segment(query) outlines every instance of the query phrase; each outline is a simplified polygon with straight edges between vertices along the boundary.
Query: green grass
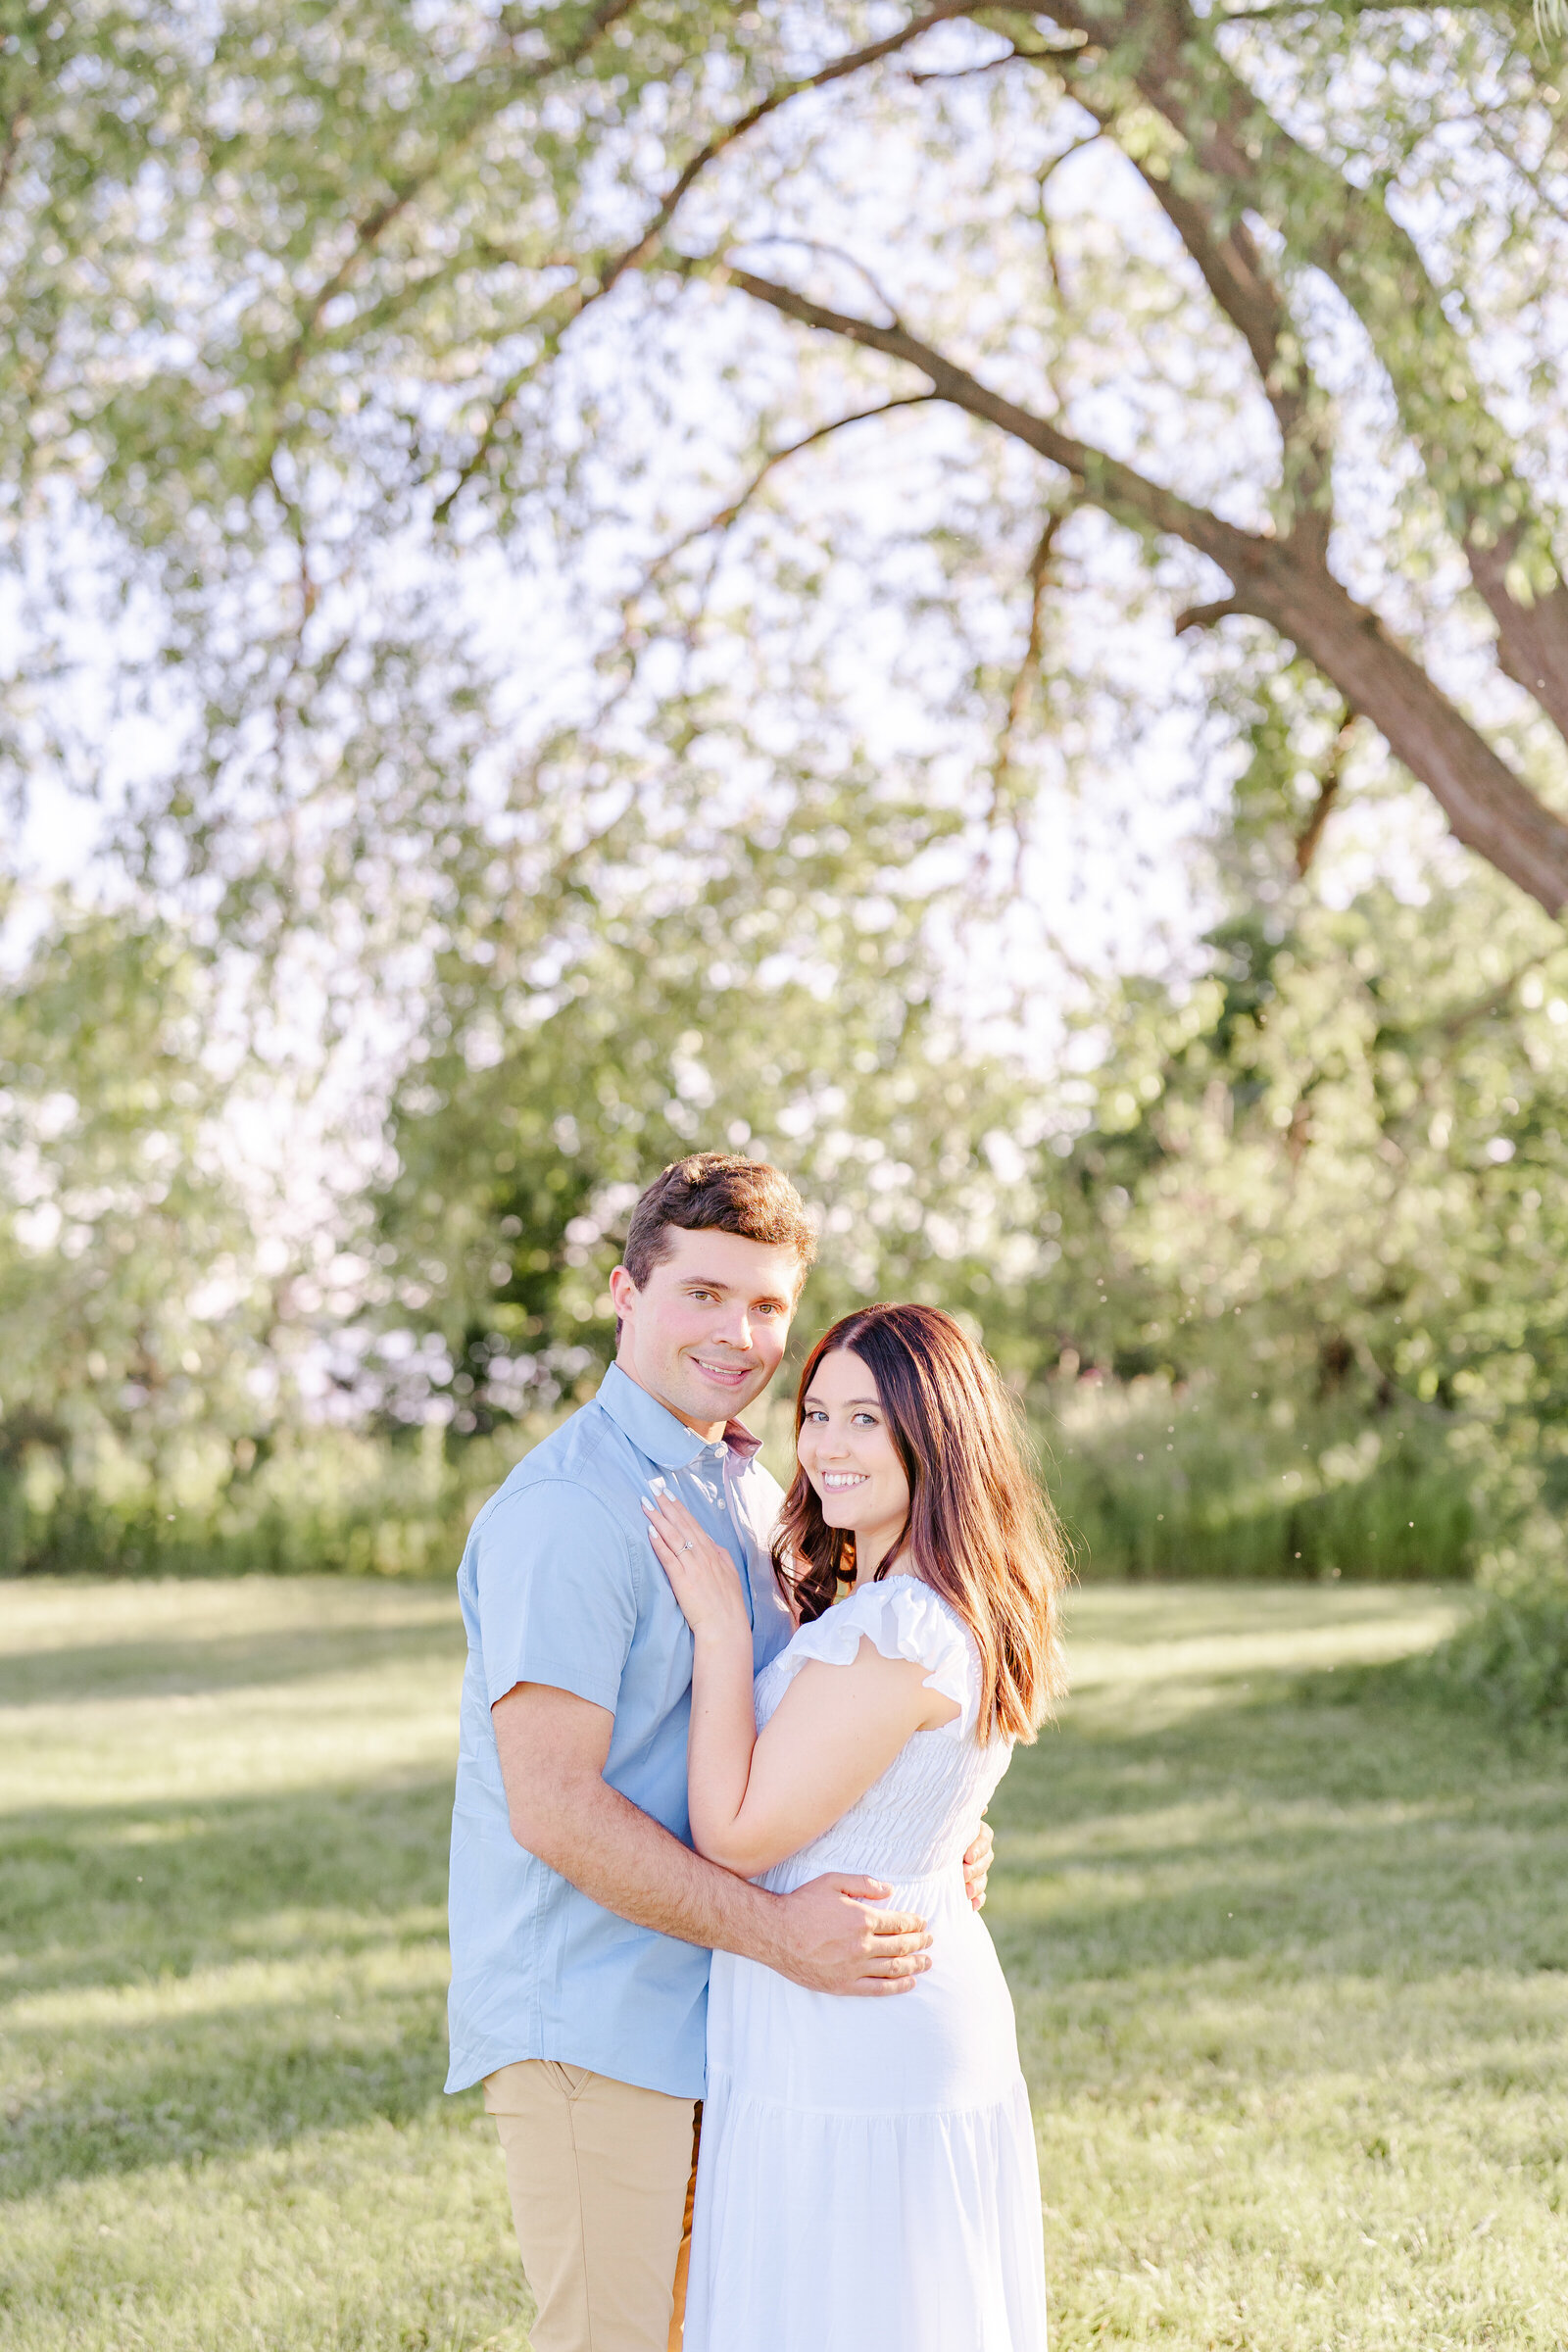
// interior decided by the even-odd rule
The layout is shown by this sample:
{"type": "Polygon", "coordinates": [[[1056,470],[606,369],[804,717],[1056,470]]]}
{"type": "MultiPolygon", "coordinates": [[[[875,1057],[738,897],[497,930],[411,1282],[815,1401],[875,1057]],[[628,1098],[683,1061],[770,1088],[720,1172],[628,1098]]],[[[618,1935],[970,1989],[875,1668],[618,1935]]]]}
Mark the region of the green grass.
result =
{"type": "MultiPolygon", "coordinates": [[[[1014,1986],[1041,2142],[1055,2352],[1125,2343],[1191,2352],[1442,2352],[1446,2346],[1559,2347],[1568,2335],[1568,1853],[1561,1745],[1510,1749],[1483,1715],[1450,1713],[1360,1670],[1438,1640],[1463,1603],[1431,1588],[1088,1590],[1072,1611],[1078,1691],[1060,1728],[1019,1756],[996,1805],[1000,1860],[989,1916],[1014,1986]]],[[[260,1578],[223,1584],[10,1585],[0,1629],[0,2065],[9,2126],[0,2147],[0,2342],[21,2352],[292,2352],[292,2347],[523,2351],[527,2324],[492,2132],[473,2096],[443,2100],[443,1877],[461,1640],[449,1588],[260,1578]]]]}

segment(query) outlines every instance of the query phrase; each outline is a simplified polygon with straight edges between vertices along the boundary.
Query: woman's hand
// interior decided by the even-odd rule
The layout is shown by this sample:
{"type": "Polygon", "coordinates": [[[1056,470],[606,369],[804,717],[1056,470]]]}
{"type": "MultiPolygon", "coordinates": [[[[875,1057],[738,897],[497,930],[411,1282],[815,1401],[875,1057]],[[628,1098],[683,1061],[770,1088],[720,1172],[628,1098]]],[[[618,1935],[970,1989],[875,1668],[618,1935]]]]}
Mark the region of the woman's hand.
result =
{"type": "Polygon", "coordinates": [[[655,1550],[696,1640],[742,1638],[750,1655],[751,1628],[737,1566],[728,1551],[708,1535],[685,1505],[667,1492],[645,1497],[643,1505],[655,1550]]]}

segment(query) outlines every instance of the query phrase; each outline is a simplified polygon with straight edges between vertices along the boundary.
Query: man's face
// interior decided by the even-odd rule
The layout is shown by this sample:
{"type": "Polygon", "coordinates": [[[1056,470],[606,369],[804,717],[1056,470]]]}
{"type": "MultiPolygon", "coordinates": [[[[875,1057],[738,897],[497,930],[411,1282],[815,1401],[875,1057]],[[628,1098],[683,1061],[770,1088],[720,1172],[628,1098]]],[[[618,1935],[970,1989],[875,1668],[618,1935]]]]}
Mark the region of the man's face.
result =
{"type": "Polygon", "coordinates": [[[721,1231],[665,1228],[670,1253],[651,1269],[641,1290],[621,1266],[611,1277],[611,1292],[621,1325],[616,1359],[621,1369],[682,1421],[710,1441],[764,1389],[782,1359],[800,1281],[801,1267],[795,1252],[721,1231]]]}

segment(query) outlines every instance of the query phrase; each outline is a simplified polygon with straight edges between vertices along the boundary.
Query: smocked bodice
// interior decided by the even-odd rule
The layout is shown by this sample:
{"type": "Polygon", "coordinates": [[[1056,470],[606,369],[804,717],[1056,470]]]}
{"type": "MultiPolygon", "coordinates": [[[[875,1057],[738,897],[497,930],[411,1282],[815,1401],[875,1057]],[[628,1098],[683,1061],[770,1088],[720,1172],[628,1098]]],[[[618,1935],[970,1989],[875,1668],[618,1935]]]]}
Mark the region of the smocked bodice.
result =
{"type": "Polygon", "coordinates": [[[812,1659],[834,1664],[853,1663],[864,1636],[886,1656],[908,1658],[926,1667],[926,1682],[958,1704],[961,1713],[950,1723],[915,1733],[884,1774],[828,1831],[767,1873],[761,1883],[773,1891],[787,1891],[827,1871],[845,1871],[901,1884],[956,1868],[978,1828],[980,1816],[1010,1761],[1011,1741],[1004,1736],[983,1745],[975,1736],[980,1694],[979,1657],[972,1636],[956,1611],[934,1589],[910,1575],[899,1575],[853,1593],[796,1633],[787,1647],[756,1677],[755,1701],[759,1731],[769,1721],[795,1675],[812,1659]]]}

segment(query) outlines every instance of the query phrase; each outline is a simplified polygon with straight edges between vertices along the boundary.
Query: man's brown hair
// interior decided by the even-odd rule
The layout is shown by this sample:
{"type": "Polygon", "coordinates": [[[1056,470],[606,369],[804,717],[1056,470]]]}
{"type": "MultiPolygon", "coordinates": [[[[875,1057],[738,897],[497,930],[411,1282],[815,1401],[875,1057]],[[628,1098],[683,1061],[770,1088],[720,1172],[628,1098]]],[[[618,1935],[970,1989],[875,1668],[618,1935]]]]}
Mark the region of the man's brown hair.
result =
{"type": "Polygon", "coordinates": [[[772,1247],[792,1250],[799,1259],[802,1284],[815,1254],[815,1239],[800,1196],[787,1177],[774,1166],[738,1154],[698,1152],[670,1164],[640,1197],[631,1215],[623,1255],[625,1269],[640,1290],[654,1267],[670,1254],[669,1230],[721,1230],[772,1247]]]}

